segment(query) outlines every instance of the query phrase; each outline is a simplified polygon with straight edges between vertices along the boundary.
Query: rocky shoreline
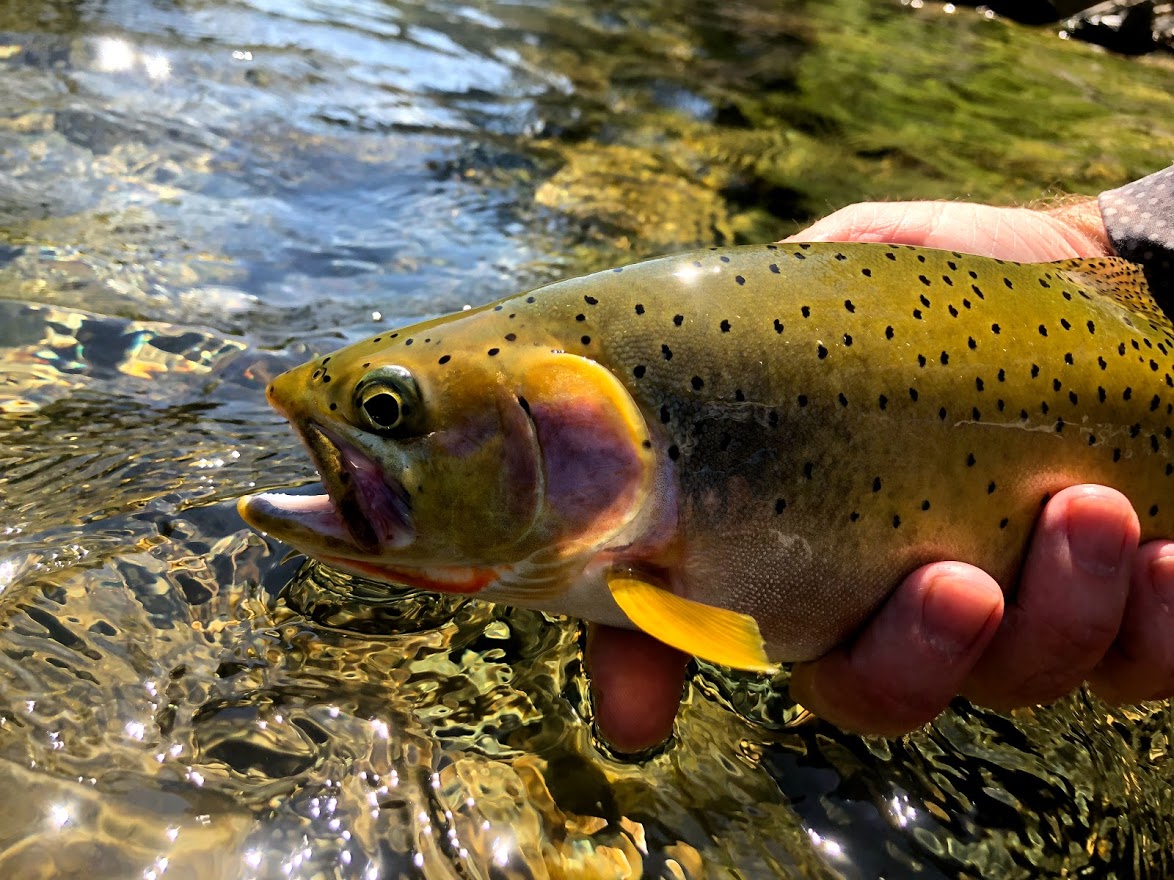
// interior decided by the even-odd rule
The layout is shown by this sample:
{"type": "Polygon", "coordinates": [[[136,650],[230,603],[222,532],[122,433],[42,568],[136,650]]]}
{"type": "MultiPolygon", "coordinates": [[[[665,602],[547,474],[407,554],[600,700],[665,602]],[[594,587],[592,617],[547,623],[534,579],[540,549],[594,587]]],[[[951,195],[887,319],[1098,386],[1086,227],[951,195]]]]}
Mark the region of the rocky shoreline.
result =
{"type": "Polygon", "coordinates": [[[1025,23],[1040,24],[1063,22],[1063,33],[1071,37],[1102,46],[1113,51],[1131,55],[1144,54],[1159,50],[1174,51],[1174,2],[1156,2],[1152,0],[1112,0],[1093,4],[1077,0],[995,0],[991,2],[964,4],[989,8],[996,13],[1025,23]]]}

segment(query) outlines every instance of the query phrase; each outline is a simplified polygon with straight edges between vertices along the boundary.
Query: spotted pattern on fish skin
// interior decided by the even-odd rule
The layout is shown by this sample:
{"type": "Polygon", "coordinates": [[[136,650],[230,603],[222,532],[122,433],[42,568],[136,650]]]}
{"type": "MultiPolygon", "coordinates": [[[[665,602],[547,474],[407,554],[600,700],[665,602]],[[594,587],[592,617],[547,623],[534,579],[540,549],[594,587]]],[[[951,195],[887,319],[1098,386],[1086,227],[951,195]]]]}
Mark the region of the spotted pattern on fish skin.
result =
{"type": "MultiPolygon", "coordinates": [[[[430,333],[430,359],[487,356],[467,338],[499,341],[508,326],[518,348],[528,346],[594,358],[615,373],[644,412],[655,451],[673,462],[682,501],[677,558],[648,560],[672,572],[672,588],[688,597],[756,615],[774,657],[793,660],[816,656],[848,632],[913,567],[933,559],[958,559],[982,566],[1007,587],[1013,582],[1043,497],[1071,484],[1094,481],[1121,488],[1141,514],[1145,538],[1174,533],[1174,504],[1161,503],[1174,487],[1169,421],[1174,407],[1174,330],[1148,298],[1137,268],[1113,258],[1032,266],[900,245],[803,243],[784,248],[744,247],[663,258],[553,285],[503,301],[512,318],[486,307],[410,329],[414,335],[430,333]]],[[[385,339],[357,344],[371,362],[407,345],[385,339]]]]}

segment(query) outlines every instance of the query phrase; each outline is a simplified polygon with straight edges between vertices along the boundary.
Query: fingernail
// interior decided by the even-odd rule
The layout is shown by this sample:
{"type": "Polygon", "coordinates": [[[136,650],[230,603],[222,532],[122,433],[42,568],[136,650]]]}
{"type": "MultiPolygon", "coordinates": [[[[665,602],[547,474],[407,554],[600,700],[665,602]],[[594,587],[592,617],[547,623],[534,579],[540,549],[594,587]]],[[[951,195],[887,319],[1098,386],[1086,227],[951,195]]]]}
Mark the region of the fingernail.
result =
{"type": "Polygon", "coordinates": [[[1174,555],[1153,558],[1149,565],[1149,575],[1153,590],[1164,609],[1168,614],[1174,604],[1174,555]]]}
{"type": "Polygon", "coordinates": [[[1121,516],[1108,521],[1103,514],[1103,502],[1095,496],[1078,496],[1069,502],[1066,530],[1071,557],[1075,564],[1087,572],[1099,577],[1109,577],[1116,574],[1125,563],[1128,553],[1125,540],[1128,524],[1121,516]]]}
{"type": "Polygon", "coordinates": [[[924,638],[933,648],[950,658],[968,653],[986,632],[988,622],[997,609],[997,601],[993,606],[990,602],[976,601],[968,581],[949,574],[940,574],[930,582],[922,602],[922,621],[924,638]]]}

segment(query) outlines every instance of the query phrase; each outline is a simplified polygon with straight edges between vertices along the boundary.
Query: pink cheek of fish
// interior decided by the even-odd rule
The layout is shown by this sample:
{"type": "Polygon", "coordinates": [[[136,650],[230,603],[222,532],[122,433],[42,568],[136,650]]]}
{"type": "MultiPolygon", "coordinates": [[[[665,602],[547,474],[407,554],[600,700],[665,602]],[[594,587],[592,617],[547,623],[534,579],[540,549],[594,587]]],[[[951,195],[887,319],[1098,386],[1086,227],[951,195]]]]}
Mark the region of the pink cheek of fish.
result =
{"type": "Polygon", "coordinates": [[[410,542],[413,536],[406,494],[401,486],[390,484],[380,467],[352,447],[343,446],[342,450],[346,468],[355,482],[355,489],[364,515],[375,531],[382,545],[396,547],[403,546],[410,542]]]}
{"type": "Polygon", "coordinates": [[[552,404],[531,404],[531,415],[536,428],[545,472],[545,493],[548,510],[583,532],[610,530],[636,500],[643,478],[643,464],[630,436],[607,408],[598,401],[581,397],[552,404]]]}

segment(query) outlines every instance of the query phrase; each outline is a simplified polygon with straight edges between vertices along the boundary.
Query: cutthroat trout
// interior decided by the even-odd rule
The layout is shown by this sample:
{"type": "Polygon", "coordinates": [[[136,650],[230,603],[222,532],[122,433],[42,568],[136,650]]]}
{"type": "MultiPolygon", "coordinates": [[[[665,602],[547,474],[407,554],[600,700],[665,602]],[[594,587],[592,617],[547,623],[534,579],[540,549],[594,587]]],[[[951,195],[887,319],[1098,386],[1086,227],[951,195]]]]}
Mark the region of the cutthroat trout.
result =
{"type": "Polygon", "coordinates": [[[387,582],[460,593],[642,630],[698,657],[744,669],[766,670],[776,661],[811,659],[849,636],[909,571],[931,560],[963,560],[987,570],[1006,588],[1015,581],[1040,504],[1063,487],[1093,481],[1122,490],[1140,514],[1143,538],[1174,535],[1174,337],[1135,265],[1113,258],[1028,265],[907,246],[821,243],[718,249],[658,259],[549,285],[465,312],[384,333],[293,369],[271,383],[268,399],[296,427],[323,477],[327,495],[309,497],[270,493],[243,498],[238,508],[248,523],[331,565],[387,582]]]}

